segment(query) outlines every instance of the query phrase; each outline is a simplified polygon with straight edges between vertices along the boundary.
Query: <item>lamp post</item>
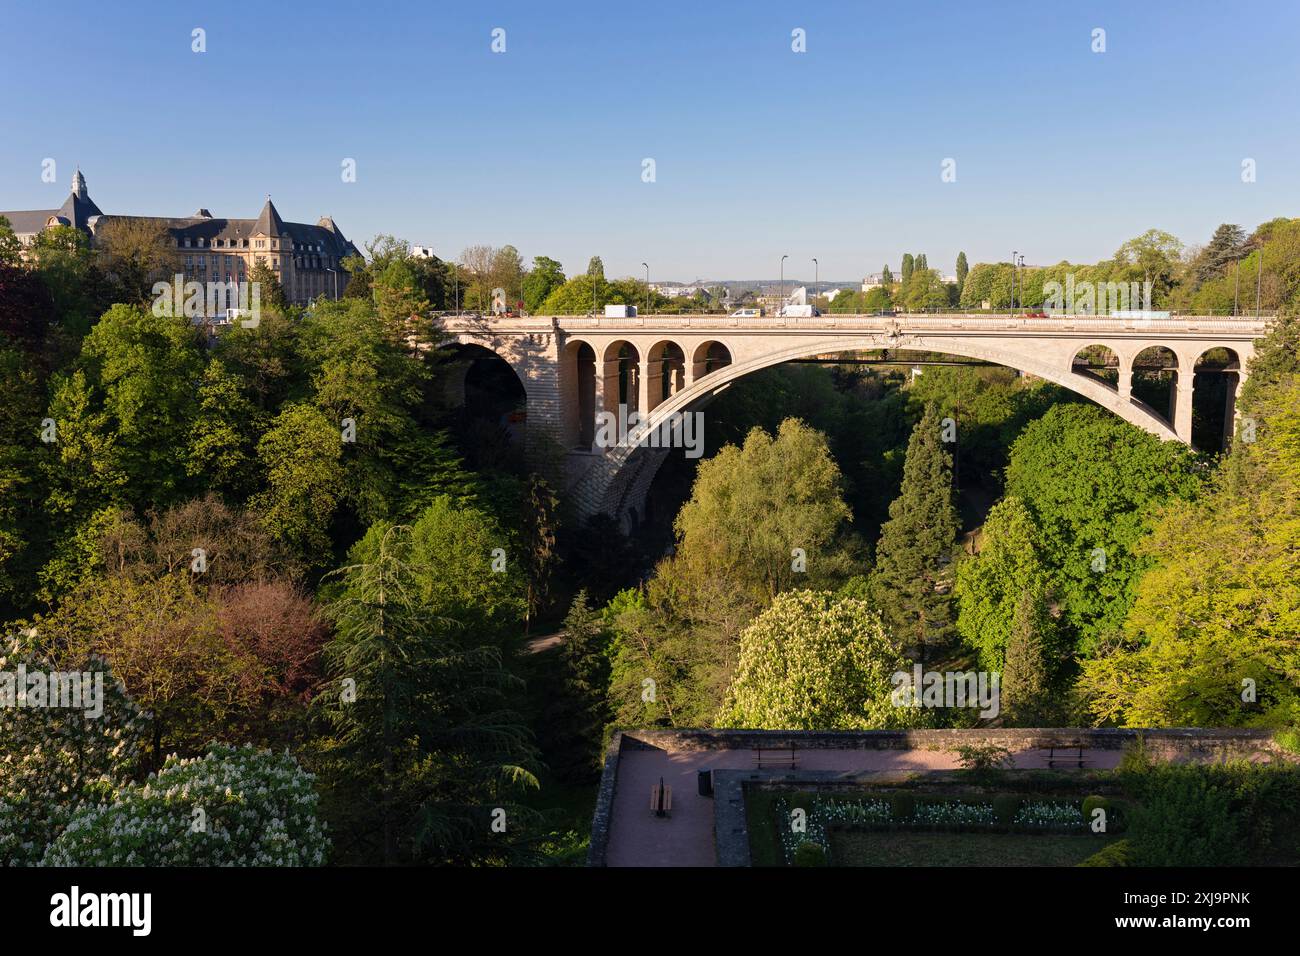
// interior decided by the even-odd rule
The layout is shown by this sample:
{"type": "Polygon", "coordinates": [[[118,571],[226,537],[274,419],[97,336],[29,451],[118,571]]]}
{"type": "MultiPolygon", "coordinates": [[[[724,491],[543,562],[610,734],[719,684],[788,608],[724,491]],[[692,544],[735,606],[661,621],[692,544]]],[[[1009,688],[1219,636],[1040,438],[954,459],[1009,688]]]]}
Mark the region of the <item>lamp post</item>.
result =
{"type": "Polygon", "coordinates": [[[647,314],[650,314],[650,270],[648,264],[642,261],[642,264],[646,271],[646,281],[647,291],[646,310],[647,314]]]}
{"type": "Polygon", "coordinates": [[[337,272],[331,268],[326,268],[326,271],[333,275],[334,291],[334,300],[337,301],[338,299],[337,272]]]}
{"type": "MultiPolygon", "coordinates": [[[[1017,283],[1020,293],[1021,306],[1023,307],[1024,303],[1023,301],[1024,297],[1023,290],[1023,280],[1021,280],[1017,283]]],[[[1018,257],[1017,267],[1017,271],[1023,270],[1024,266],[1024,255],[1022,254],[1018,257]]]]}
{"type": "Polygon", "coordinates": [[[1013,250],[1011,262],[1013,267],[1013,271],[1011,285],[1010,310],[1014,315],[1015,305],[1016,271],[1017,250],[1013,250]]]}
{"type": "Polygon", "coordinates": [[[1257,289],[1255,316],[1258,320],[1260,313],[1260,306],[1262,282],[1262,244],[1259,249],[1259,261],[1257,273],[1257,289]]]}
{"type": "Polygon", "coordinates": [[[1234,302],[1233,315],[1235,318],[1238,314],[1239,282],[1240,276],[1240,267],[1241,257],[1238,256],[1235,264],[1234,277],[1234,302]]]}
{"type": "Polygon", "coordinates": [[[781,257],[780,268],[780,295],[781,305],[780,307],[783,311],[784,305],[784,262],[788,255],[784,255],[781,257]]]}
{"type": "Polygon", "coordinates": [[[819,264],[817,258],[813,257],[812,261],[814,264],[815,270],[814,293],[814,300],[816,300],[819,282],[819,264]]]}

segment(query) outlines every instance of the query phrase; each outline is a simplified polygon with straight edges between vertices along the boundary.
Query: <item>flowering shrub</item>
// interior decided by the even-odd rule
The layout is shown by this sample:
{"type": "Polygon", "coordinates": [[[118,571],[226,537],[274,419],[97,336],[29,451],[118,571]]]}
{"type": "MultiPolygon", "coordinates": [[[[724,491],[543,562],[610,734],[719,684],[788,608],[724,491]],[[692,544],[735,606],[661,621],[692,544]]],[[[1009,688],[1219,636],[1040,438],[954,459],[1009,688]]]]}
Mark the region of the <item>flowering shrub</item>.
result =
{"type": "Polygon", "coordinates": [[[323,864],[329,844],[316,812],[318,798],[311,775],[303,771],[291,755],[213,744],[205,756],[186,760],[170,756],[161,770],[142,785],[130,785],[120,790],[111,804],[81,808],[46,852],[43,866],[303,866],[323,864]]]}
{"type": "Polygon", "coordinates": [[[102,658],[92,658],[75,666],[55,663],[28,647],[30,635],[21,635],[0,646],[0,671],[14,673],[24,664],[28,674],[73,670],[90,675],[102,675],[102,712],[95,716],[74,708],[0,706],[0,866],[38,865],[47,848],[82,806],[104,804],[133,769],[141,751],[145,719],[102,658]]]}
{"type": "Polygon", "coordinates": [[[913,822],[920,826],[989,826],[996,824],[996,816],[992,805],[955,802],[918,803],[913,816],[913,822]]]}
{"type": "Polygon", "coordinates": [[[1026,802],[1017,813],[1014,821],[1016,825],[1038,829],[1067,830],[1087,830],[1087,822],[1079,807],[1070,803],[1056,802],[1026,802]]]}

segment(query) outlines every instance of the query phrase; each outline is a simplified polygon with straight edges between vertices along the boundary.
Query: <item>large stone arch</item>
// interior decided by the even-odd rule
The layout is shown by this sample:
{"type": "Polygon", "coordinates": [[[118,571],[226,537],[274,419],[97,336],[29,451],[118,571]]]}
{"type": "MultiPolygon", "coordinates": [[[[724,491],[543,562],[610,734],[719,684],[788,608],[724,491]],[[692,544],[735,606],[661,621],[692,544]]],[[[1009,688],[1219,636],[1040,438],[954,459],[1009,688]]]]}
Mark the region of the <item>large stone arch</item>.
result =
{"type": "Polygon", "coordinates": [[[442,346],[471,346],[493,353],[509,365],[523,386],[526,400],[525,451],[529,459],[542,464],[542,470],[558,484],[563,477],[560,459],[564,450],[565,428],[564,424],[565,406],[563,396],[566,385],[573,386],[564,380],[567,371],[560,352],[557,330],[539,331],[521,335],[500,335],[485,320],[475,320],[469,327],[456,330],[443,339],[442,346]]]}
{"type": "MultiPolygon", "coordinates": [[[[1136,353],[1149,346],[1165,344],[1155,339],[1148,343],[1115,343],[1102,338],[1062,342],[992,337],[985,339],[924,334],[859,334],[839,336],[811,336],[794,344],[784,344],[744,359],[731,352],[732,362],[695,380],[654,408],[646,421],[647,432],[654,431],[676,413],[699,411],[733,382],[749,374],[796,359],[830,353],[884,349],[935,352],[991,362],[1043,378],[1079,394],[1162,440],[1180,440],[1179,435],[1154,409],[1102,381],[1074,373],[1073,360],[1079,349],[1087,345],[1104,345],[1120,356],[1121,366],[1126,371],[1136,353]]],[[[584,511],[609,513],[627,522],[629,510],[638,515],[641,501],[668,450],[640,445],[605,450],[575,488],[584,511]]],[[[1205,348],[1198,343],[1197,354],[1205,348]]]]}

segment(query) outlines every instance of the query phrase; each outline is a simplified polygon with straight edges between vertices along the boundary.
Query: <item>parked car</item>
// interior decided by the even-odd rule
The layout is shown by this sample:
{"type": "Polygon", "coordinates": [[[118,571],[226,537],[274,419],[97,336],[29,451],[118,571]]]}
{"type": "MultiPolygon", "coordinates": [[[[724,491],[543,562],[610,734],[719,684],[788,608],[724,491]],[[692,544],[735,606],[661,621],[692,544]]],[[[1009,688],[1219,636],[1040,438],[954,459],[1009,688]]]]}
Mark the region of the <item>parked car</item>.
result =
{"type": "Polygon", "coordinates": [[[744,318],[750,318],[762,316],[762,310],[755,308],[742,308],[731,313],[731,317],[744,318]]]}

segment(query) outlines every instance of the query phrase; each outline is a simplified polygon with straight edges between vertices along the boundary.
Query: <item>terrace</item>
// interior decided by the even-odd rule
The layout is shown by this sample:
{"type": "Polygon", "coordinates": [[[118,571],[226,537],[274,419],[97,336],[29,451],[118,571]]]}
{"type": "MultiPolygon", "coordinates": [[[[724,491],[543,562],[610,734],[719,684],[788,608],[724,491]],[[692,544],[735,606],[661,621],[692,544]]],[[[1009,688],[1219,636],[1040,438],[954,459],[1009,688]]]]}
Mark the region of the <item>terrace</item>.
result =
{"type": "Polygon", "coordinates": [[[1050,770],[1078,774],[1115,769],[1125,748],[1141,736],[1151,751],[1174,761],[1208,761],[1226,758],[1266,759],[1279,752],[1266,731],[1173,729],[1169,730],[1059,729],[818,732],[697,730],[629,730],[614,734],[608,750],[593,825],[589,866],[751,866],[745,796],[755,788],[778,786],[788,790],[843,784],[885,784],[963,768],[958,748],[998,746],[1010,751],[1009,770],[1050,770]],[[671,812],[660,816],[651,811],[652,794],[661,782],[671,789],[671,812]],[[701,794],[700,771],[709,771],[712,794],[701,794]]]}

